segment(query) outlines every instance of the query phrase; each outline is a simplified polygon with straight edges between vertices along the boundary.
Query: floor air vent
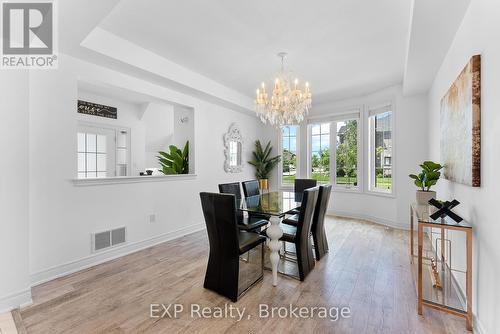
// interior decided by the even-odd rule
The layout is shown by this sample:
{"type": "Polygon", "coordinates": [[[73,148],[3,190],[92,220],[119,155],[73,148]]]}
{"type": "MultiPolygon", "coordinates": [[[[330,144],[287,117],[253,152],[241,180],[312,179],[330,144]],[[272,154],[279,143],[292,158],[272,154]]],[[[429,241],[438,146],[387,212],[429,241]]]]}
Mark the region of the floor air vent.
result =
{"type": "Polygon", "coordinates": [[[122,227],[116,229],[92,234],[92,252],[100,251],[101,250],[121,244],[126,242],[126,228],[122,227]]]}

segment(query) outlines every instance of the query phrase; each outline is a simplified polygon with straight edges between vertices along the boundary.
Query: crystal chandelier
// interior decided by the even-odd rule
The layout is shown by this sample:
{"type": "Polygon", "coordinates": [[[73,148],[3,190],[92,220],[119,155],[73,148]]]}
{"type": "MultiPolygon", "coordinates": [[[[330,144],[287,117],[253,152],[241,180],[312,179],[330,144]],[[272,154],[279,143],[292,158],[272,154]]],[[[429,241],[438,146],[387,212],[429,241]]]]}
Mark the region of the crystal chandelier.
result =
{"type": "Polygon", "coordinates": [[[299,87],[298,79],[295,78],[292,89],[291,72],[285,71],[284,64],[284,59],[288,53],[281,52],[277,55],[281,58],[281,69],[275,80],[271,98],[269,100],[264,81],[261,85],[261,88],[257,89],[255,102],[256,106],[256,113],[263,123],[269,123],[277,128],[285,125],[296,124],[302,122],[307,114],[311,106],[312,98],[308,82],[306,81],[303,92],[299,87]]]}

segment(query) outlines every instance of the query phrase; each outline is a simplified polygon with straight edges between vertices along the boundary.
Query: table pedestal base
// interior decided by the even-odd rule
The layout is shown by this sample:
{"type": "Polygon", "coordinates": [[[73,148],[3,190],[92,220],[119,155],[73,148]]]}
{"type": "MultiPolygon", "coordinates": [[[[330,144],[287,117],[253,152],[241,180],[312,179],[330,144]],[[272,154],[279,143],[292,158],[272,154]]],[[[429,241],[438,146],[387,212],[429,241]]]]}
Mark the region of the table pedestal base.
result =
{"type": "Polygon", "coordinates": [[[270,219],[271,226],[267,230],[267,236],[271,239],[269,243],[269,248],[271,252],[270,257],[272,268],[273,282],[273,286],[277,286],[277,279],[279,259],[279,252],[281,245],[279,240],[283,234],[281,227],[279,226],[281,222],[281,218],[273,216],[270,219]]]}

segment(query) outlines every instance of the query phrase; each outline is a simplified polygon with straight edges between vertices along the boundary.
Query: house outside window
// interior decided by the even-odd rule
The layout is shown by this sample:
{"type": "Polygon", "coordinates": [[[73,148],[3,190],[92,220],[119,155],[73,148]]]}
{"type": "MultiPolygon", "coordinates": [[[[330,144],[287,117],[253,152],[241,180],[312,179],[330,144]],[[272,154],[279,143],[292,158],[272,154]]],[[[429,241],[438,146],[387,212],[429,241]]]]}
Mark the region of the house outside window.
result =
{"type": "Polygon", "coordinates": [[[393,169],[392,159],[393,153],[393,115],[390,105],[379,109],[370,111],[369,115],[369,134],[370,146],[369,159],[370,163],[369,167],[370,177],[370,191],[392,193],[393,187],[393,177],[392,179],[393,169]]]}

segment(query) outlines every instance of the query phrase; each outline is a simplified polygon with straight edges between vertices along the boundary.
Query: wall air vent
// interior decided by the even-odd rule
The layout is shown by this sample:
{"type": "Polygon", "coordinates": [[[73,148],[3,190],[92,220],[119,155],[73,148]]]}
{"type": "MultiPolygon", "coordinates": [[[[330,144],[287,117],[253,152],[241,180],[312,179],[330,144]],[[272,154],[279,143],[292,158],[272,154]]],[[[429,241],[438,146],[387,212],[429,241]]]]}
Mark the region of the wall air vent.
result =
{"type": "Polygon", "coordinates": [[[115,246],[122,244],[126,242],[126,227],[123,227],[115,229],[91,234],[92,242],[92,252],[96,252],[115,246]]]}

